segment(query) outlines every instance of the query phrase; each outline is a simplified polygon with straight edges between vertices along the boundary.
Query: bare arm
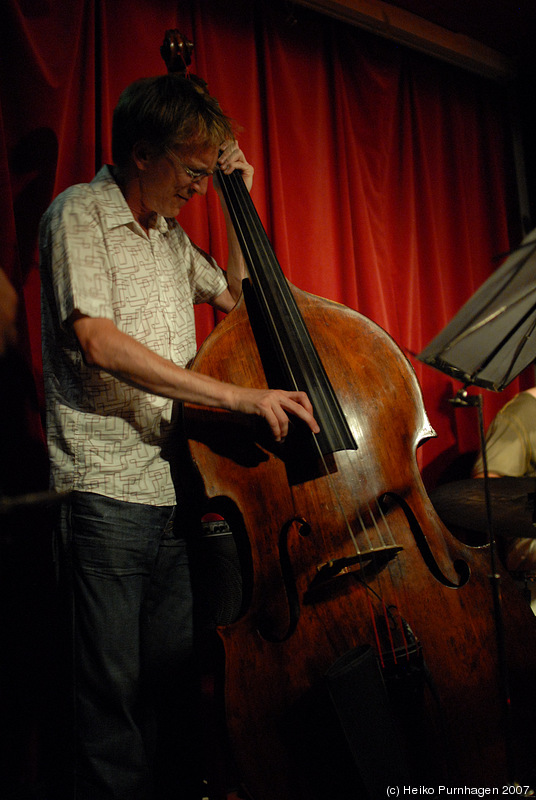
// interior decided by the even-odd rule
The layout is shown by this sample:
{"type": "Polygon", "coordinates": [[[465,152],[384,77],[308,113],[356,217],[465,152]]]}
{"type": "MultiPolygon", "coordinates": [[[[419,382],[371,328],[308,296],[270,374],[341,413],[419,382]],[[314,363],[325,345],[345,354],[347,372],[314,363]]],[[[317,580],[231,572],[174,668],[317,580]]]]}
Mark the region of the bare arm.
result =
{"type": "Polygon", "coordinates": [[[312,414],[312,407],[304,392],[288,392],[281,390],[261,390],[235,386],[180,367],[160,356],[117,328],[111,320],[91,317],[75,314],[72,324],[87,363],[102,369],[153,394],[187,402],[260,416],[266,420],[276,441],[280,441],[287,436],[289,422],[288,413],[302,419],[315,434],[320,429],[312,414]]]}
{"type": "MultiPolygon", "coordinates": [[[[214,181],[214,186],[219,196],[225,218],[228,246],[227,275],[228,289],[214,300],[212,304],[221,311],[228,312],[234,307],[242,291],[242,281],[246,276],[247,272],[241,249],[216,175],[214,181]]],[[[222,148],[221,154],[218,160],[218,166],[223,173],[230,174],[236,169],[240,170],[248,191],[251,191],[253,181],[254,169],[248,162],[236,142],[226,142],[222,148]]]]}

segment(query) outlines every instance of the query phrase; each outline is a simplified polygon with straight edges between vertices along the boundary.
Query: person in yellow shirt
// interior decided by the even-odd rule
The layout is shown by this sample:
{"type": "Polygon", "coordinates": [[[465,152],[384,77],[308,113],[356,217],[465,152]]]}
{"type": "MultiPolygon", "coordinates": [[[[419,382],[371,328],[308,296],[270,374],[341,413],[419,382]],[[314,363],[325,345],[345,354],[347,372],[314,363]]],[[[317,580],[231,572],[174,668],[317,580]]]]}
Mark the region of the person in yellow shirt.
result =
{"type": "MultiPolygon", "coordinates": [[[[534,477],[536,490],[536,386],[518,394],[499,411],[488,428],[486,435],[486,456],[488,473],[491,478],[500,477],[534,477]]],[[[523,575],[529,579],[536,576],[536,538],[520,537],[514,536],[503,540],[503,560],[507,570],[515,575],[523,575]]],[[[476,478],[483,478],[483,460],[480,452],[473,468],[472,475],[476,478]]],[[[536,610],[536,584],[531,583],[532,605],[536,610]]]]}

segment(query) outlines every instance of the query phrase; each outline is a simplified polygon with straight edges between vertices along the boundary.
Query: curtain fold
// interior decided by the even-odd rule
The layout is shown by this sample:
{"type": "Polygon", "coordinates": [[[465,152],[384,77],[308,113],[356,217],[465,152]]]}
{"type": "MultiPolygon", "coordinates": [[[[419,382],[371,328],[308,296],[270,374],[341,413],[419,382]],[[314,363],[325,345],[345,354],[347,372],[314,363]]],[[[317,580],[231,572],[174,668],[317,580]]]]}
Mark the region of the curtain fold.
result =
{"type": "MultiPolygon", "coordinates": [[[[520,232],[509,191],[512,180],[506,88],[308,10],[279,1],[195,0],[179,3],[161,0],[70,0],[69,4],[8,0],[2,28],[3,67],[0,94],[3,267],[18,288],[25,317],[21,339],[27,339],[37,387],[40,391],[39,285],[36,247],[38,219],[55,195],[72,183],[91,180],[99,162],[110,160],[110,119],[120,91],[135,78],[166,71],[159,49],[167,28],[177,28],[195,42],[193,70],[206,79],[212,92],[242,127],[240,142],[256,169],[253,197],[286,276],[299,288],[351,306],[384,327],[411,359],[421,383],[427,412],[438,437],[419,450],[418,459],[428,486],[432,486],[456,457],[478,447],[478,430],[472,414],[454,409],[448,401],[460,387],[457,383],[413,359],[496,268],[495,255],[518,243],[520,232]]],[[[198,198],[181,213],[180,221],[196,243],[225,263],[225,230],[212,189],[205,200],[198,198]]],[[[499,395],[485,393],[486,422],[513,393],[533,382],[528,373],[499,395]]],[[[197,311],[200,342],[216,324],[212,311],[197,311]]]]}

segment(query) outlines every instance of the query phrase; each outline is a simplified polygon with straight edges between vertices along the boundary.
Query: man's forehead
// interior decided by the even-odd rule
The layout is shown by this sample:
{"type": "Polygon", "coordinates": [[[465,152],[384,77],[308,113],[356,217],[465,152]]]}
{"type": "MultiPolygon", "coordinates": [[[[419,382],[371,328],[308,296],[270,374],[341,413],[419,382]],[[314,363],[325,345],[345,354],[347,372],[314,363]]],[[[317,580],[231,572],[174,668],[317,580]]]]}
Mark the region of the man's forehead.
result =
{"type": "Polygon", "coordinates": [[[182,159],[186,159],[200,161],[206,165],[215,165],[219,152],[219,147],[215,145],[201,145],[194,143],[188,143],[180,146],[177,150],[177,152],[182,159]]]}

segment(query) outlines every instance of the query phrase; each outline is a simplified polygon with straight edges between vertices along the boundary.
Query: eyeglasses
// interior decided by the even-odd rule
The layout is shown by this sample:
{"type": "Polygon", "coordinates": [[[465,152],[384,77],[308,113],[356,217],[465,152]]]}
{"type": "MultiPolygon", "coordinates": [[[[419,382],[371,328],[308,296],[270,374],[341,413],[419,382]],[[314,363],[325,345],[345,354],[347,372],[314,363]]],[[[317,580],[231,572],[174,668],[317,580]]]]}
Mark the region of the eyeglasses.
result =
{"type": "Polygon", "coordinates": [[[192,182],[198,182],[214,174],[214,170],[204,171],[206,170],[193,170],[182,162],[170,147],[166,147],[166,154],[175,162],[180,166],[192,182]]]}

